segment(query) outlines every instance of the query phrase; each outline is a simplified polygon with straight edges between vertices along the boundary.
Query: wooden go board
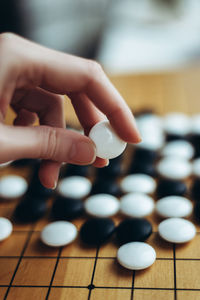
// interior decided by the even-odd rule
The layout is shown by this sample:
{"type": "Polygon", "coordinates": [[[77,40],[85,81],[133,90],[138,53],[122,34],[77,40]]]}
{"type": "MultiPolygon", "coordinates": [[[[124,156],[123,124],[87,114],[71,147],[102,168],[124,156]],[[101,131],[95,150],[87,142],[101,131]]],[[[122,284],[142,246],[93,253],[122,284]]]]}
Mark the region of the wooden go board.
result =
{"type": "MultiPolygon", "coordinates": [[[[6,240],[0,243],[0,299],[13,300],[46,300],[64,300],[68,299],[81,300],[100,300],[104,299],[115,300],[170,300],[175,299],[188,300],[195,300],[200,299],[200,226],[196,223],[197,234],[194,240],[184,245],[176,245],[165,242],[158,237],[157,226],[161,220],[154,214],[148,218],[153,225],[153,235],[146,241],[156,249],[157,259],[153,266],[143,271],[130,271],[123,268],[115,261],[117,247],[114,240],[99,248],[83,246],[78,238],[72,245],[57,249],[47,247],[40,242],[39,237],[41,230],[49,221],[48,215],[37,223],[25,225],[15,224],[13,234],[6,240]]],[[[154,75],[117,77],[111,78],[124,96],[130,106],[135,110],[142,108],[152,108],[160,114],[170,111],[182,111],[190,114],[200,112],[200,101],[199,97],[200,85],[200,70],[183,70],[179,73],[154,75]]],[[[14,201],[0,202],[0,216],[11,218],[18,200],[14,201]]],[[[30,167],[28,166],[23,168],[9,167],[0,170],[0,176],[7,174],[19,174],[29,179],[30,167]]],[[[68,123],[75,123],[72,109],[66,103],[68,123]]],[[[72,222],[79,228],[86,218],[82,217],[72,222]]],[[[123,218],[119,215],[113,218],[117,225],[123,218]]],[[[8,121],[13,117],[10,113],[8,121]]],[[[51,205],[51,198],[48,203],[51,205]]]]}

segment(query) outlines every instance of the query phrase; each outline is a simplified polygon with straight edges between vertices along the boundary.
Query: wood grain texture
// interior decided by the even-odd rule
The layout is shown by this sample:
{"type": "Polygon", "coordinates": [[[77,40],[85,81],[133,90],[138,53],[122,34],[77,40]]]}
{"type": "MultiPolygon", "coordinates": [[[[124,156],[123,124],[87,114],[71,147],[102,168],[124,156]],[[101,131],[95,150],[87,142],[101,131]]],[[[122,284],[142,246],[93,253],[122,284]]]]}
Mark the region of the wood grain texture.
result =
{"type": "MultiPolygon", "coordinates": [[[[11,237],[0,243],[0,299],[4,299],[4,295],[7,294],[6,300],[25,300],[29,299],[46,300],[108,300],[195,300],[200,299],[200,226],[196,224],[198,233],[193,242],[178,246],[174,249],[172,244],[165,242],[159,238],[156,232],[160,219],[154,214],[148,218],[152,223],[154,232],[147,242],[155,248],[157,255],[157,259],[154,265],[147,270],[134,272],[122,268],[116,261],[117,246],[114,240],[98,249],[82,245],[79,239],[61,250],[50,248],[41,244],[39,240],[40,232],[49,221],[48,216],[33,224],[14,224],[14,231],[11,237]]],[[[189,114],[200,113],[200,68],[194,68],[165,74],[143,75],[132,75],[113,77],[111,79],[133,111],[149,108],[160,114],[166,113],[170,111],[181,111],[189,114]]],[[[19,199],[12,202],[0,202],[0,216],[11,218],[19,199]]],[[[69,99],[65,101],[65,113],[67,122],[73,125],[79,126],[69,99]]],[[[27,178],[29,177],[29,168],[8,168],[0,170],[0,176],[8,174],[19,174],[27,178]]],[[[73,222],[79,230],[86,218],[82,217],[73,222]]],[[[10,110],[5,121],[10,124],[15,116],[10,110]]],[[[113,218],[117,225],[121,220],[121,215],[113,218]]]]}

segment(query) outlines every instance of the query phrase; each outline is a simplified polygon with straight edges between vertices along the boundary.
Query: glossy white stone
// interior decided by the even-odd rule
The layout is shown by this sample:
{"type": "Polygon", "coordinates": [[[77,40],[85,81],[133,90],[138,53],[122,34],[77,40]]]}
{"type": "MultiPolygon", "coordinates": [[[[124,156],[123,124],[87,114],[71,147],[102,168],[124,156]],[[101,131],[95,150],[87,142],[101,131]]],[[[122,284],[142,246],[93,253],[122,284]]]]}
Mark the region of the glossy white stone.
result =
{"type": "Polygon", "coordinates": [[[70,176],[63,179],[59,182],[57,190],[59,194],[63,195],[62,196],[71,198],[78,199],[82,198],[86,196],[90,193],[92,185],[89,179],[86,178],[81,176],[70,176]]]}
{"type": "Polygon", "coordinates": [[[200,177],[200,158],[196,158],[198,159],[193,160],[192,167],[192,171],[195,176],[200,177]]]}
{"type": "Polygon", "coordinates": [[[96,146],[96,153],[97,157],[103,158],[106,159],[110,159],[114,158],[118,156],[125,150],[127,143],[120,139],[119,137],[113,129],[110,124],[109,121],[102,121],[93,126],[89,134],[89,138],[92,139],[96,146]]]}
{"type": "Polygon", "coordinates": [[[184,159],[176,157],[167,157],[162,159],[161,159],[157,165],[157,170],[160,175],[169,179],[178,180],[186,179],[186,178],[190,176],[192,171],[192,167],[190,162],[184,159]]]}
{"type": "Polygon", "coordinates": [[[189,241],[193,239],[196,233],[196,229],[193,223],[187,220],[180,218],[170,218],[161,222],[158,227],[158,231],[161,237],[165,240],[169,242],[176,243],[184,243],[189,241]]]}
{"type": "Polygon", "coordinates": [[[125,244],[120,247],[117,252],[117,259],[119,263],[119,264],[128,269],[133,270],[140,270],[145,269],[151,266],[155,261],[156,257],[156,253],[153,247],[143,242],[131,242],[126,244],[125,244]]]}
{"type": "Polygon", "coordinates": [[[149,215],[153,212],[155,204],[153,198],[145,194],[139,193],[130,193],[121,197],[120,204],[120,211],[127,216],[132,217],[144,217],[149,215]]]}
{"type": "Polygon", "coordinates": [[[129,193],[134,192],[145,193],[150,194],[154,192],[156,187],[156,181],[150,176],[145,174],[141,174],[137,173],[139,174],[131,174],[127,176],[126,176],[121,180],[120,185],[121,188],[124,193],[129,193]]]}
{"type": "Polygon", "coordinates": [[[168,142],[162,150],[161,154],[164,156],[178,157],[181,158],[189,160],[194,156],[194,148],[189,142],[182,140],[177,140],[169,142],[168,142]]]}
{"type": "Polygon", "coordinates": [[[140,131],[147,131],[158,130],[162,130],[163,126],[163,121],[161,117],[157,115],[153,114],[149,113],[151,114],[146,114],[136,117],[136,122],[137,126],[140,131]]]}
{"type": "Polygon", "coordinates": [[[165,131],[169,134],[179,135],[183,136],[189,134],[191,131],[191,119],[186,115],[182,113],[178,113],[174,112],[175,113],[170,113],[165,116],[163,120],[164,121],[163,124],[165,131]]]}
{"type": "Polygon", "coordinates": [[[107,217],[115,215],[119,210],[120,206],[119,200],[115,197],[111,195],[101,193],[103,194],[98,194],[88,197],[84,203],[85,211],[89,214],[96,217],[107,217]]]}
{"type": "Polygon", "coordinates": [[[65,221],[56,221],[45,226],[42,231],[41,234],[41,239],[43,243],[49,246],[53,247],[57,247],[64,246],[71,243],[73,241],[74,241],[77,236],[77,229],[75,225],[69,222],[65,221]]]}
{"type": "Polygon", "coordinates": [[[193,205],[191,201],[184,197],[178,196],[168,196],[162,198],[156,202],[156,206],[155,208],[157,213],[161,216],[166,218],[175,217],[186,217],[190,215],[191,215],[193,209],[193,205]]]}
{"type": "Polygon", "coordinates": [[[6,175],[0,178],[0,197],[3,198],[8,199],[20,197],[25,193],[28,187],[27,181],[22,177],[21,176],[13,175],[6,175]]]}
{"type": "Polygon", "coordinates": [[[143,148],[156,151],[160,149],[163,146],[164,142],[164,136],[162,126],[162,119],[159,117],[153,114],[146,114],[136,118],[136,121],[142,140],[139,144],[136,145],[136,147],[141,148],[143,148]]]}
{"type": "Polygon", "coordinates": [[[139,144],[135,145],[135,147],[140,148],[146,149],[154,151],[157,151],[161,149],[164,145],[164,136],[162,134],[153,132],[155,133],[144,135],[142,132],[141,135],[142,140],[139,144]]]}
{"type": "Polygon", "coordinates": [[[199,135],[200,133],[200,114],[195,114],[197,115],[193,115],[191,118],[191,128],[192,128],[191,130],[193,134],[195,134],[199,135]]]}
{"type": "Polygon", "coordinates": [[[10,236],[12,232],[13,228],[12,224],[8,219],[1,217],[0,218],[0,241],[2,241],[10,236]]]}

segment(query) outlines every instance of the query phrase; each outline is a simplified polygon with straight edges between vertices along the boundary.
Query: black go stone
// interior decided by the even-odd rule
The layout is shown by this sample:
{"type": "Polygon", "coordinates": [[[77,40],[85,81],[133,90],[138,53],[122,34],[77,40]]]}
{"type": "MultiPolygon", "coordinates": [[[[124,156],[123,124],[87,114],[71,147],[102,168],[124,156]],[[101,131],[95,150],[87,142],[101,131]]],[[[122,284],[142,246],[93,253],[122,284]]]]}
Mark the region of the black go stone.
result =
{"type": "Polygon", "coordinates": [[[76,218],[82,215],[84,211],[84,208],[83,203],[81,200],[68,198],[63,197],[59,197],[55,199],[55,200],[52,207],[52,216],[57,220],[71,220],[76,218]]]}
{"type": "Polygon", "coordinates": [[[157,175],[157,173],[155,167],[152,163],[147,163],[140,161],[138,162],[134,162],[131,166],[130,170],[129,171],[130,174],[134,174],[139,173],[148,175],[152,177],[156,177],[157,175]]]}
{"type": "Polygon", "coordinates": [[[195,150],[195,154],[194,156],[195,158],[200,157],[200,135],[198,134],[194,134],[190,136],[190,141],[193,146],[195,150]]]}
{"type": "Polygon", "coordinates": [[[28,196],[24,197],[20,203],[19,203],[14,212],[14,219],[17,221],[24,223],[34,222],[38,220],[43,217],[46,213],[48,209],[48,206],[46,200],[45,202],[43,198],[32,198],[28,196]]]}
{"type": "Polygon", "coordinates": [[[158,182],[157,186],[156,193],[157,198],[160,198],[173,195],[180,196],[181,196],[185,195],[187,191],[187,187],[185,183],[181,181],[177,180],[164,179],[160,179],[158,182]]]}
{"type": "Polygon", "coordinates": [[[198,201],[200,202],[200,179],[198,178],[197,178],[193,180],[190,191],[191,196],[193,200],[198,201]]]}
{"type": "Polygon", "coordinates": [[[27,192],[27,194],[34,198],[40,197],[44,199],[44,200],[48,198],[53,195],[54,191],[45,187],[42,185],[37,177],[35,177],[30,183],[27,192]]]}
{"type": "Polygon", "coordinates": [[[12,162],[12,166],[17,167],[34,166],[32,165],[37,164],[37,160],[35,159],[18,159],[20,160],[16,160],[12,162]]]}
{"type": "Polygon", "coordinates": [[[118,184],[115,180],[116,179],[108,178],[103,178],[101,179],[97,178],[97,179],[93,184],[91,192],[91,194],[98,194],[103,193],[110,194],[114,196],[120,196],[121,194],[121,190],[118,184]]]}
{"type": "Polygon", "coordinates": [[[71,164],[68,164],[64,171],[62,175],[62,177],[77,176],[81,176],[85,177],[89,175],[89,166],[83,166],[71,164]]]}
{"type": "Polygon", "coordinates": [[[151,235],[152,231],[152,227],[151,223],[147,220],[143,218],[130,218],[132,219],[127,219],[121,222],[116,229],[116,236],[119,243],[121,245],[125,244],[129,242],[140,241],[144,241],[151,235]]]}
{"type": "Polygon", "coordinates": [[[26,194],[30,197],[33,198],[42,198],[46,199],[50,197],[55,192],[51,189],[49,189],[43,186],[40,181],[38,175],[39,168],[40,164],[38,162],[33,169],[32,175],[31,178],[28,189],[26,194]]]}
{"type": "Polygon", "coordinates": [[[166,141],[168,142],[178,140],[184,140],[188,141],[188,137],[189,139],[188,135],[185,136],[176,134],[168,133],[166,135],[166,141]]]}
{"type": "Polygon", "coordinates": [[[195,219],[199,224],[200,220],[200,201],[199,201],[195,203],[194,208],[194,215],[195,219]]]}
{"type": "Polygon", "coordinates": [[[92,218],[94,219],[90,219],[83,224],[80,230],[80,237],[83,242],[90,245],[97,246],[98,246],[108,241],[111,237],[115,230],[115,225],[112,219],[106,218],[92,218]]]}
{"type": "Polygon", "coordinates": [[[135,164],[137,162],[148,164],[153,164],[158,157],[158,155],[157,151],[149,150],[151,149],[140,148],[136,148],[133,155],[133,164],[135,164]]]}
{"type": "Polygon", "coordinates": [[[122,169],[122,163],[121,165],[122,156],[119,156],[119,157],[112,159],[110,159],[109,164],[109,165],[103,168],[101,168],[97,169],[97,174],[96,174],[98,178],[112,177],[112,178],[121,176],[123,172],[122,169]]]}
{"type": "Polygon", "coordinates": [[[115,178],[122,175],[122,169],[120,164],[118,165],[119,164],[113,165],[113,166],[109,164],[109,165],[103,168],[99,168],[97,171],[97,177],[101,177],[99,178],[106,177],[113,177],[111,178],[115,177],[115,178]]]}

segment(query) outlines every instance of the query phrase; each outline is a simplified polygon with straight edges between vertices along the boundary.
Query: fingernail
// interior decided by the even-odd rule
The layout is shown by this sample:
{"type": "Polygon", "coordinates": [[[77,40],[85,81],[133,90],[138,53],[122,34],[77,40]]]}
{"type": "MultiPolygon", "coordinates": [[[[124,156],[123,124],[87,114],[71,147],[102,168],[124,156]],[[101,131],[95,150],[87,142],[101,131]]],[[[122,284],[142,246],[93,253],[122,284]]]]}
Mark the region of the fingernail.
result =
{"type": "Polygon", "coordinates": [[[57,185],[57,181],[55,181],[54,184],[55,185],[51,188],[54,190],[56,189],[57,185]]]}
{"type": "Polygon", "coordinates": [[[74,162],[84,164],[90,164],[94,162],[96,158],[96,150],[95,146],[92,142],[88,142],[83,141],[76,143],[73,144],[70,153],[70,157],[69,155],[70,162],[74,162]]]}
{"type": "Polygon", "coordinates": [[[141,136],[138,136],[138,138],[136,142],[135,143],[137,144],[141,142],[142,142],[142,140],[141,136]]]}
{"type": "Polygon", "coordinates": [[[136,143],[136,144],[141,142],[142,140],[141,135],[137,126],[137,124],[135,118],[133,118],[134,122],[135,131],[136,135],[136,139],[135,139],[134,143],[136,143]]]}
{"type": "Polygon", "coordinates": [[[105,166],[107,167],[109,164],[110,163],[108,159],[107,162],[105,166]]]}

